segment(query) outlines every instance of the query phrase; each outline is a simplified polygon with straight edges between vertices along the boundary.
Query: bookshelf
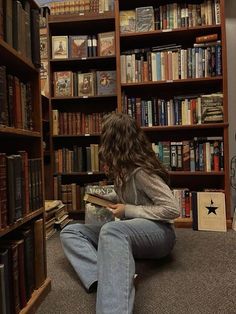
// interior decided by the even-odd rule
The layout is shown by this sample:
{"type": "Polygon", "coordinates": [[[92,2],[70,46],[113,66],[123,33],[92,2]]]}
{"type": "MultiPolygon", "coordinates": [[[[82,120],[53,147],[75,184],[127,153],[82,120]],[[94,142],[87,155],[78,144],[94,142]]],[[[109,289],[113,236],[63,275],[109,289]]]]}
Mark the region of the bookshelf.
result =
{"type": "MultiPolygon", "coordinates": [[[[134,116],[138,121],[156,148],[159,155],[163,152],[163,160],[169,169],[171,178],[171,185],[173,189],[182,189],[187,188],[191,191],[200,191],[204,189],[223,190],[226,198],[227,218],[228,225],[230,225],[230,200],[228,150],[228,117],[227,94],[226,40],[225,35],[224,1],[185,1],[161,1],[157,4],[153,1],[138,1],[127,2],[119,0],[118,5],[117,19],[121,21],[116,30],[120,48],[117,52],[119,63],[118,79],[120,83],[118,93],[118,108],[134,116]],[[204,95],[218,92],[223,93],[222,98],[224,115],[222,121],[203,123],[195,122],[191,120],[179,121],[177,113],[172,111],[175,105],[175,100],[184,96],[204,95]],[[206,170],[206,164],[194,169],[183,166],[184,158],[183,151],[186,140],[189,145],[194,138],[196,146],[203,138],[210,143],[202,145],[212,145],[211,141],[218,139],[223,141],[221,167],[208,166],[206,170]],[[201,71],[193,67],[200,63],[208,54],[199,50],[205,49],[212,50],[212,57],[207,57],[215,62],[216,71],[211,73],[205,67],[206,61],[201,71]],[[212,47],[212,43],[200,46],[195,45],[197,37],[201,37],[214,34],[220,42],[220,48],[205,48],[212,47]],[[147,28],[137,32],[133,25],[132,16],[137,19],[137,10],[139,14],[139,20],[147,28]],[[144,9],[135,9],[149,6],[153,8],[153,18],[148,20],[145,16],[144,9]],[[177,150],[179,146],[181,151],[182,161],[179,168],[177,162],[177,150]],[[199,59],[195,59],[198,52],[203,53],[199,59]],[[153,112],[150,119],[147,115],[149,111],[153,112]],[[164,156],[164,152],[170,157],[168,161],[164,156]],[[160,49],[161,45],[166,45],[169,47],[160,49]],[[182,61],[184,53],[188,56],[182,61]],[[152,101],[150,107],[147,101],[152,101]],[[156,105],[158,113],[154,111],[156,105]],[[198,21],[193,20],[198,16],[198,21]],[[174,44],[176,48],[170,48],[174,44]]],[[[176,226],[183,227],[192,227],[192,218],[183,216],[175,221],[176,226]]]]}
{"type": "Polygon", "coordinates": [[[66,205],[70,216],[80,218],[84,216],[83,199],[83,189],[86,184],[100,181],[106,178],[98,162],[98,148],[102,115],[117,110],[117,100],[115,72],[117,67],[117,58],[115,52],[115,19],[114,10],[97,8],[95,13],[91,8],[85,12],[70,13],[57,15],[53,14],[55,8],[51,7],[51,13],[48,17],[49,45],[49,69],[50,91],[49,103],[51,115],[51,135],[52,141],[51,158],[52,162],[51,173],[52,180],[51,184],[54,188],[54,198],[61,199],[66,205]],[[73,88],[68,92],[62,91],[63,87],[56,87],[65,79],[59,74],[64,71],[72,72],[73,88]],[[101,73],[106,73],[110,75],[112,89],[107,91],[98,90],[98,83],[101,73]],[[107,40],[112,40],[112,50],[103,50],[104,45],[100,36],[105,35],[107,40]],[[88,78],[90,82],[89,89],[93,85],[90,91],[82,90],[83,83],[88,78]],[[60,44],[66,47],[65,55],[59,53],[60,44]]]}
{"type": "Polygon", "coordinates": [[[12,1],[1,1],[2,19],[0,25],[0,53],[1,57],[0,94],[1,109],[0,134],[0,219],[0,262],[3,266],[1,270],[1,296],[6,295],[0,307],[1,313],[33,313],[51,289],[51,280],[47,277],[46,254],[44,227],[44,201],[43,164],[42,127],[41,123],[42,115],[40,92],[39,58],[38,16],[39,8],[33,0],[16,2],[11,10],[12,1]],[[25,23],[19,22],[23,16],[25,23]]]}
{"type": "MultiPolygon", "coordinates": [[[[227,222],[231,223],[228,151],[228,115],[227,92],[226,39],[225,31],[224,0],[202,1],[161,1],[157,2],[152,0],[145,1],[137,0],[130,2],[122,0],[115,0],[114,5],[114,12],[94,13],[89,12],[78,14],[52,15],[49,19],[50,36],[69,35],[74,35],[75,24],[77,30],[81,24],[81,35],[95,32],[104,32],[114,30],[116,39],[115,56],[100,57],[55,59],[50,54],[51,109],[66,110],[75,110],[75,106],[90,112],[98,108],[111,111],[115,109],[128,113],[136,118],[154,145],[157,154],[164,150],[169,156],[165,163],[169,170],[173,189],[183,189],[188,188],[190,192],[207,189],[224,191],[226,199],[227,217],[227,222]],[[95,96],[83,97],[78,96],[54,97],[52,72],[73,69],[83,71],[94,68],[105,69],[116,69],[117,82],[116,86],[117,94],[106,97],[95,96]],[[204,109],[203,102],[207,103],[208,97],[218,97],[215,102],[219,103],[220,116],[215,117],[213,121],[202,121],[203,115],[199,114],[199,106],[204,109]],[[177,164],[178,160],[171,159],[172,151],[176,157],[178,148],[180,159],[183,163],[183,151],[187,146],[189,165],[177,164]],[[135,10],[143,7],[153,7],[147,11],[138,9],[140,21],[139,26],[142,30],[137,32],[134,26],[135,10]],[[197,38],[210,35],[216,36],[217,40],[201,45],[196,45],[197,38]],[[207,146],[208,161],[203,161],[196,163],[196,156],[203,158],[207,146]],[[129,11],[121,23],[120,18],[124,15],[124,11],[129,11]],[[190,146],[194,155],[190,161],[190,146]],[[153,9],[153,15],[149,20],[147,17],[153,9]],[[119,31],[122,24],[127,31],[119,31]],[[214,159],[213,155],[218,156],[214,159]]],[[[64,135],[60,134],[53,134],[53,150],[52,154],[66,142],[68,146],[78,142],[82,145],[93,142],[99,143],[99,132],[95,134],[64,135]]],[[[103,177],[103,172],[91,173],[70,171],[72,172],[63,172],[59,177],[65,185],[77,178],[78,182],[91,182],[103,177]]],[[[176,226],[185,227],[192,227],[192,219],[184,216],[176,221],[176,226]]],[[[57,173],[52,170],[52,176],[57,177],[57,173]]]]}

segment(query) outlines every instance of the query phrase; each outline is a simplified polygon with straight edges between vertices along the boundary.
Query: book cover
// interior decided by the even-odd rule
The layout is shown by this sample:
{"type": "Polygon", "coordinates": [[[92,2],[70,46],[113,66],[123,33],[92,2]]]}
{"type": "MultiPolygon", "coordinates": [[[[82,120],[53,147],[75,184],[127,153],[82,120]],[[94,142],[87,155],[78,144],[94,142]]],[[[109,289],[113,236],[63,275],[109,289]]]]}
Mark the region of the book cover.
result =
{"type": "Polygon", "coordinates": [[[98,36],[98,55],[101,56],[106,56],[115,55],[115,32],[106,32],[102,33],[99,33],[98,36]]]}
{"type": "Polygon", "coordinates": [[[107,198],[102,197],[102,195],[96,194],[86,193],[84,196],[84,201],[91,203],[95,205],[101,206],[102,207],[106,207],[110,205],[108,204],[114,204],[111,201],[106,199],[107,198]]]}
{"type": "Polygon", "coordinates": [[[86,35],[83,35],[79,36],[69,36],[69,57],[72,58],[87,58],[88,56],[88,36],[86,35]]]}
{"type": "Polygon", "coordinates": [[[227,230],[226,225],[226,221],[225,198],[225,194],[222,192],[197,192],[197,208],[198,226],[198,230],[213,231],[219,231],[226,232],[227,230]]]}
{"type": "Polygon", "coordinates": [[[79,73],[78,76],[78,96],[94,96],[95,94],[94,87],[95,79],[93,71],[88,73],[79,73]]]}
{"type": "Polygon", "coordinates": [[[43,283],[45,280],[44,250],[44,235],[43,228],[44,228],[43,224],[43,219],[39,219],[34,222],[34,253],[35,281],[35,287],[36,289],[40,288],[43,283]]]}
{"type": "Polygon", "coordinates": [[[73,75],[71,71],[62,71],[58,72],[54,72],[54,97],[60,97],[69,96],[73,96],[73,75]]]}
{"type": "Polygon", "coordinates": [[[1,314],[5,314],[7,313],[6,310],[6,300],[5,281],[4,274],[5,270],[4,269],[4,265],[2,264],[0,264],[0,312],[1,314]]]}
{"type": "Polygon", "coordinates": [[[120,11],[120,33],[124,33],[135,32],[136,18],[136,14],[135,10],[122,10],[124,11],[120,11]]]}
{"type": "Polygon", "coordinates": [[[52,36],[52,59],[64,59],[68,58],[68,36],[52,36]]]}
{"type": "MultiPolygon", "coordinates": [[[[10,267],[10,253],[8,248],[1,248],[0,246],[0,264],[4,266],[4,279],[3,277],[5,292],[5,300],[6,312],[7,314],[10,313],[11,308],[11,304],[10,299],[12,296],[12,282],[10,282],[11,278],[10,267]]],[[[1,306],[0,308],[1,310],[1,306]]]]}
{"type": "Polygon", "coordinates": [[[116,94],[116,71],[98,71],[96,72],[97,76],[97,95],[112,95],[116,94]]]}
{"type": "Polygon", "coordinates": [[[223,122],[224,115],[223,110],[223,94],[221,93],[214,93],[216,94],[202,95],[201,96],[201,122],[204,123],[216,123],[223,122]]]}
{"type": "Polygon", "coordinates": [[[47,59],[48,57],[48,39],[47,35],[40,35],[40,54],[41,60],[43,59],[47,59]]]}
{"type": "Polygon", "coordinates": [[[153,31],[154,29],[154,11],[152,6],[148,6],[146,7],[140,7],[136,8],[136,32],[144,32],[153,31]]]}

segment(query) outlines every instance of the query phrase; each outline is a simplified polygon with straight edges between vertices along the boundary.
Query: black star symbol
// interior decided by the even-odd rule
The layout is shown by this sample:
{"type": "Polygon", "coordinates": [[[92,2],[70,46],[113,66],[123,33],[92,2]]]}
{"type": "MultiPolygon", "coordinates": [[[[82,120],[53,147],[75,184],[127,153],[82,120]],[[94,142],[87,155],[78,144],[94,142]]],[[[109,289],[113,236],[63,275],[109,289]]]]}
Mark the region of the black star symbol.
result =
{"type": "Polygon", "coordinates": [[[218,209],[218,207],[214,206],[212,206],[214,203],[211,198],[211,204],[208,206],[205,207],[208,209],[208,215],[211,213],[216,214],[214,215],[218,215],[216,213],[216,209],[218,209]]]}

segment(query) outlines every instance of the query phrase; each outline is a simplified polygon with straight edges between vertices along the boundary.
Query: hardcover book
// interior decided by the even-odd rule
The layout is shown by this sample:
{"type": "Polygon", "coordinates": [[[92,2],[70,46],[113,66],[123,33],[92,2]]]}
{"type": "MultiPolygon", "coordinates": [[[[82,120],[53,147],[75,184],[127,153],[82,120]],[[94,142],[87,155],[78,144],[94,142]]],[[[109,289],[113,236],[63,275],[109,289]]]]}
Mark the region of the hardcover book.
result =
{"type": "Polygon", "coordinates": [[[96,72],[97,76],[97,95],[112,95],[116,94],[116,71],[98,71],[96,72]]]}
{"type": "Polygon", "coordinates": [[[86,193],[84,196],[84,201],[89,202],[93,204],[98,205],[104,207],[110,206],[108,205],[113,203],[112,202],[103,197],[101,196],[103,195],[96,194],[86,193]]]}
{"type": "Polygon", "coordinates": [[[73,73],[70,71],[61,71],[59,72],[54,72],[54,97],[69,96],[73,96],[73,73]]]}
{"type": "Polygon", "coordinates": [[[227,232],[226,224],[226,220],[225,199],[225,194],[222,192],[197,192],[197,210],[198,226],[198,230],[215,231],[220,231],[227,232]]]}
{"type": "Polygon", "coordinates": [[[78,96],[94,96],[95,94],[94,88],[95,82],[95,73],[93,72],[90,72],[86,73],[79,73],[78,76],[78,96]]]}
{"type": "Polygon", "coordinates": [[[135,32],[136,24],[136,14],[135,10],[123,10],[125,11],[120,11],[120,33],[124,33],[135,32]]]}
{"type": "Polygon", "coordinates": [[[148,6],[146,7],[140,7],[136,8],[136,32],[144,32],[153,31],[154,29],[154,11],[152,6],[148,6]]]}
{"type": "Polygon", "coordinates": [[[99,33],[98,36],[98,55],[100,56],[104,56],[115,55],[115,32],[106,32],[102,33],[99,33]]]}
{"type": "Polygon", "coordinates": [[[83,35],[79,36],[69,36],[69,57],[72,58],[87,58],[88,56],[88,36],[86,35],[83,35]]]}
{"type": "Polygon", "coordinates": [[[47,35],[40,35],[40,54],[41,60],[43,59],[47,59],[48,57],[48,41],[47,43],[48,38],[47,35]]]}
{"type": "Polygon", "coordinates": [[[68,58],[68,36],[52,36],[52,59],[64,59],[68,58]]]}

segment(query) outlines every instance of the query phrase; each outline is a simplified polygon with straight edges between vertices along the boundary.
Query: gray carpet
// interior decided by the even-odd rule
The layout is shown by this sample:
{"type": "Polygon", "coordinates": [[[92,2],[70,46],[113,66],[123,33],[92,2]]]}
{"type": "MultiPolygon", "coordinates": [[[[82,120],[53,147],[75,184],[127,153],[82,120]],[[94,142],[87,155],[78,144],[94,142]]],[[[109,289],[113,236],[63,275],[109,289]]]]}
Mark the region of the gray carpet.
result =
{"type": "MultiPolygon", "coordinates": [[[[194,231],[190,229],[177,229],[177,243],[171,256],[161,261],[149,262],[142,261],[137,263],[137,271],[140,275],[140,280],[137,289],[134,314],[180,314],[184,313],[203,314],[236,314],[236,232],[231,230],[226,233],[194,231]]],[[[95,314],[95,302],[96,294],[87,294],[81,285],[74,272],[64,256],[62,251],[58,234],[57,234],[47,241],[48,274],[52,281],[52,290],[38,310],[36,314],[95,314]]]]}

